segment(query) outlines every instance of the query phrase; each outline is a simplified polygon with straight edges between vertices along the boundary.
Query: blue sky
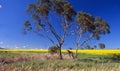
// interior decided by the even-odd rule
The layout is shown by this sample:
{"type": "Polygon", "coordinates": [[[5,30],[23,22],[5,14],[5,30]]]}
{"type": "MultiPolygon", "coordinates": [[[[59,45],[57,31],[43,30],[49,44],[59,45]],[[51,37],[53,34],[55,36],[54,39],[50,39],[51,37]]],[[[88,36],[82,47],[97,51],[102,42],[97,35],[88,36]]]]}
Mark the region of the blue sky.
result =
{"type": "MultiPolygon", "coordinates": [[[[34,3],[35,0],[0,0],[0,45],[1,47],[10,48],[48,48],[51,44],[49,41],[45,39],[38,36],[37,35],[30,32],[26,35],[24,35],[22,34],[23,24],[24,20],[30,19],[27,13],[26,12],[26,8],[30,3],[34,3]]],[[[77,12],[78,11],[84,11],[89,13],[96,17],[97,16],[99,16],[106,20],[109,24],[111,28],[111,34],[103,36],[102,36],[100,41],[98,42],[102,42],[105,43],[107,48],[120,48],[120,29],[120,0],[69,0],[77,12]]],[[[72,48],[74,44],[72,43],[69,44],[69,46],[66,42],[64,45],[64,48],[72,46],[72,48]]],[[[72,39],[69,39],[65,41],[68,42],[72,39]]]]}

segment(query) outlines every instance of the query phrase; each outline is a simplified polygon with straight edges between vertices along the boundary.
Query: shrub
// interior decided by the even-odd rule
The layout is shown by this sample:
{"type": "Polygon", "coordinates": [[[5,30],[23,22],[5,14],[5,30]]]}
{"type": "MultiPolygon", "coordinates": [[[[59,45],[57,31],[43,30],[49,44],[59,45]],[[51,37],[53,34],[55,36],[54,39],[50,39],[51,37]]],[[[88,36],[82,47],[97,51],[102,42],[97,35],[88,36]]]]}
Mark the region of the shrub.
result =
{"type": "Polygon", "coordinates": [[[48,48],[48,52],[52,54],[54,53],[58,53],[60,49],[56,46],[52,46],[48,48]]]}
{"type": "Polygon", "coordinates": [[[99,43],[99,47],[100,49],[104,49],[105,48],[105,44],[103,43],[99,43]]]}

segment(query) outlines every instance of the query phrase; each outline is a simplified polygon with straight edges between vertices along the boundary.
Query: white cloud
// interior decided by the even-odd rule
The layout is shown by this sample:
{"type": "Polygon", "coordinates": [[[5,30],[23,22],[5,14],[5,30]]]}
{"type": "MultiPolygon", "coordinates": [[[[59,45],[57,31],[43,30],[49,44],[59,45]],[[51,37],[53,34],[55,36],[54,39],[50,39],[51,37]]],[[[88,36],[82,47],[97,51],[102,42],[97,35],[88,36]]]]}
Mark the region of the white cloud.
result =
{"type": "Polygon", "coordinates": [[[20,48],[16,46],[15,48],[18,49],[16,48],[20,48]]]}
{"type": "Polygon", "coordinates": [[[2,40],[1,42],[0,40],[0,44],[3,44],[2,40]]]}
{"type": "Polygon", "coordinates": [[[19,47],[16,45],[14,45],[14,48],[18,49],[19,47]]]}
{"type": "Polygon", "coordinates": [[[26,46],[23,46],[23,48],[26,48],[26,46]]]}
{"type": "Polygon", "coordinates": [[[34,48],[37,49],[39,48],[34,48]]]}

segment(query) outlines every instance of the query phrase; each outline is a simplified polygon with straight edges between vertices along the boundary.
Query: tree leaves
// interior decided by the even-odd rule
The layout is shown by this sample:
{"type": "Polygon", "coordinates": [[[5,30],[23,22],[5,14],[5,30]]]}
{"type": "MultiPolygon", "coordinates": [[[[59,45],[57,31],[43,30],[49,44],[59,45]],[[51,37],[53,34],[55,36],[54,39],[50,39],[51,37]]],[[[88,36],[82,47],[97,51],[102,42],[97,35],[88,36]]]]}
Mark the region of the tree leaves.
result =
{"type": "Polygon", "coordinates": [[[40,13],[41,16],[48,16],[49,11],[48,6],[47,6],[44,4],[40,4],[37,8],[37,13],[40,13]]]}
{"type": "MultiPolygon", "coordinates": [[[[27,8],[27,12],[30,12],[31,17],[34,19],[35,23],[35,25],[38,33],[41,30],[47,31],[45,30],[50,30],[50,31],[55,37],[55,39],[56,37],[61,46],[61,41],[63,45],[64,42],[63,37],[67,36],[66,35],[60,36],[61,34],[59,35],[56,31],[55,26],[51,23],[53,22],[49,21],[49,16],[50,18],[51,13],[53,13],[57,15],[61,15],[59,16],[61,17],[63,22],[62,26],[62,30],[65,35],[66,33],[66,31],[70,28],[72,27],[73,32],[74,30],[73,34],[77,34],[76,33],[78,34],[76,35],[74,36],[80,36],[84,34],[87,34],[89,37],[86,42],[92,37],[92,38],[96,38],[96,40],[100,40],[100,35],[102,35],[109,34],[110,32],[110,27],[106,21],[99,17],[95,17],[92,15],[88,13],[81,11],[76,12],[71,4],[66,0],[38,0],[36,4],[29,4],[29,6],[27,8]],[[73,22],[77,24],[75,24],[71,26],[71,22],[72,24],[73,24],[73,22]],[[47,29],[45,28],[47,25],[47,29]]],[[[24,25],[25,27],[24,31],[28,31],[32,30],[32,26],[30,22],[29,21],[25,21],[24,25]]],[[[71,33],[70,31],[69,33],[71,33]]]]}
{"type": "Polygon", "coordinates": [[[44,29],[45,27],[45,25],[39,22],[38,24],[37,22],[37,29],[38,31],[44,29]]]}
{"type": "Polygon", "coordinates": [[[94,24],[93,26],[94,19],[95,18],[91,15],[87,13],[83,12],[78,12],[76,18],[76,22],[78,22],[78,26],[80,26],[80,27],[83,31],[84,32],[89,31],[93,31],[95,28],[94,24]]]}
{"type": "Polygon", "coordinates": [[[29,21],[25,21],[24,23],[24,27],[25,25],[26,29],[24,29],[28,31],[32,30],[32,27],[29,21]]]}
{"type": "Polygon", "coordinates": [[[37,9],[37,5],[35,4],[29,4],[26,10],[28,12],[30,12],[32,10],[36,10],[37,9]]]}
{"type": "Polygon", "coordinates": [[[102,34],[109,34],[110,32],[110,28],[108,24],[104,19],[103,21],[100,17],[96,17],[94,24],[96,28],[95,32],[94,30],[94,35],[98,35],[99,33],[99,35],[102,34]]]}
{"type": "Polygon", "coordinates": [[[35,20],[39,21],[40,19],[37,13],[33,14],[32,13],[32,18],[35,20]]]}

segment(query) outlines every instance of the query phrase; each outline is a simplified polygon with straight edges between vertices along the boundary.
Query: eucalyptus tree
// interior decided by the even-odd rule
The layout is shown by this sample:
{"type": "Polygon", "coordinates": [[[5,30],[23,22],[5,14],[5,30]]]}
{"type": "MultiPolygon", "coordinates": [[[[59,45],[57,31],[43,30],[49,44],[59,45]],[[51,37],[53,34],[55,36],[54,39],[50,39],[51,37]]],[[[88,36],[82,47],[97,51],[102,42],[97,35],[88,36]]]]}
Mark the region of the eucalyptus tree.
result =
{"type": "Polygon", "coordinates": [[[78,12],[76,17],[77,27],[76,29],[78,30],[75,31],[77,35],[75,36],[77,37],[76,44],[76,58],[77,56],[77,55],[79,47],[81,47],[86,43],[91,40],[95,38],[96,40],[100,40],[100,36],[103,35],[111,33],[110,32],[110,27],[108,23],[104,20],[99,17],[96,17],[96,18],[91,15],[91,14],[83,12],[78,12]],[[85,38],[82,42],[81,39],[83,38],[85,38]]]}
{"type": "Polygon", "coordinates": [[[73,36],[78,38],[75,40],[76,44],[76,56],[77,58],[77,54],[79,47],[82,47],[85,43],[94,38],[98,40],[100,39],[100,35],[108,33],[110,33],[110,28],[107,22],[104,20],[98,17],[95,18],[95,17],[88,13],[87,13],[80,11],[76,12],[70,3],[66,0],[37,0],[37,2],[29,5],[27,9],[28,15],[29,13],[32,18],[33,19],[29,21],[25,21],[24,24],[25,28],[24,29],[24,33],[26,33],[28,31],[32,31],[40,36],[48,39],[49,40],[60,49],[59,55],[60,53],[60,59],[62,59],[62,56],[61,49],[65,41],[65,39],[67,36],[71,36],[71,34],[75,34],[73,36]],[[51,21],[50,20],[52,16],[56,16],[52,19],[56,19],[55,20],[51,21]],[[61,27],[59,29],[55,26],[57,25],[61,27]],[[53,21],[56,21],[56,24],[53,23],[53,21]],[[84,40],[81,40],[81,38],[84,38],[84,40]],[[61,32],[61,33],[57,31],[60,30],[61,32]],[[35,28],[36,26],[36,30],[34,30],[35,28]],[[33,22],[34,20],[34,24],[33,22]],[[54,37],[51,37],[52,36],[54,37]]]}
{"type": "Polygon", "coordinates": [[[26,33],[28,31],[32,31],[40,36],[48,39],[49,40],[60,49],[59,55],[60,53],[60,59],[62,59],[62,55],[61,50],[62,46],[64,43],[66,37],[68,36],[70,27],[71,25],[72,20],[73,22],[73,18],[72,18],[75,14],[76,16],[76,13],[73,8],[71,4],[67,1],[63,0],[37,0],[37,3],[33,4],[29,4],[29,5],[27,9],[28,14],[30,14],[30,16],[31,16],[33,20],[31,21],[34,21],[34,25],[35,25],[37,30],[34,30],[34,27],[32,22],[30,21],[25,21],[24,24],[25,28],[24,29],[24,33],[26,33]],[[59,21],[55,22],[57,23],[55,24],[52,23],[54,22],[50,21],[50,17],[52,17],[53,16],[58,16],[56,17],[53,18],[57,18],[57,17],[59,18],[56,20],[59,20],[62,22],[57,22],[59,21]],[[60,25],[61,28],[57,29],[57,27],[55,25],[58,24],[56,25],[60,25]],[[59,30],[61,31],[61,33],[56,31],[59,30]],[[51,37],[51,35],[53,36],[55,37],[51,37]],[[56,41],[57,39],[57,43],[56,41]]]}

